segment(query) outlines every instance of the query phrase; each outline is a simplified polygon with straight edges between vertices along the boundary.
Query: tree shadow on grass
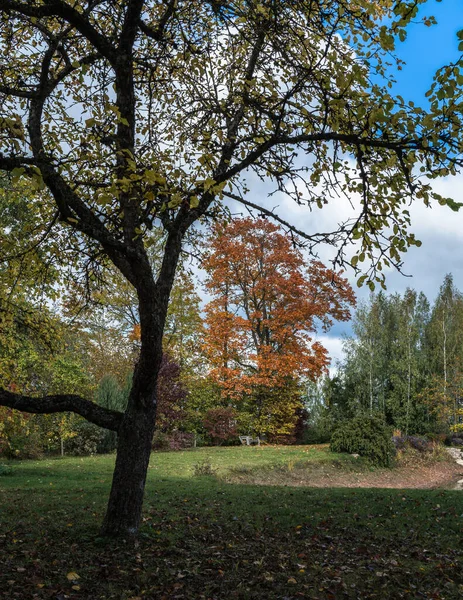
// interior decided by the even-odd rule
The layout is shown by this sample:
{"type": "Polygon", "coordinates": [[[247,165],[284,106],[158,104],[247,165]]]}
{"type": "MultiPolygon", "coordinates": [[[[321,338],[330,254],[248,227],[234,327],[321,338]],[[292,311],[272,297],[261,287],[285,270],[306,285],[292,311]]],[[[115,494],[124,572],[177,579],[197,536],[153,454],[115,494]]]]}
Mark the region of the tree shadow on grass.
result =
{"type": "Polygon", "coordinates": [[[24,465],[21,475],[8,478],[8,485],[0,484],[0,598],[109,599],[212,598],[408,598],[412,597],[457,598],[461,595],[462,573],[461,516],[463,512],[463,495],[459,492],[438,490],[342,489],[296,488],[225,483],[214,477],[175,477],[151,473],[147,484],[144,515],[139,539],[136,544],[98,538],[98,528],[104,512],[110,481],[91,465],[85,469],[84,476],[55,468],[53,461],[45,469],[24,465]],[[68,579],[68,573],[76,573],[80,579],[68,579]]]}

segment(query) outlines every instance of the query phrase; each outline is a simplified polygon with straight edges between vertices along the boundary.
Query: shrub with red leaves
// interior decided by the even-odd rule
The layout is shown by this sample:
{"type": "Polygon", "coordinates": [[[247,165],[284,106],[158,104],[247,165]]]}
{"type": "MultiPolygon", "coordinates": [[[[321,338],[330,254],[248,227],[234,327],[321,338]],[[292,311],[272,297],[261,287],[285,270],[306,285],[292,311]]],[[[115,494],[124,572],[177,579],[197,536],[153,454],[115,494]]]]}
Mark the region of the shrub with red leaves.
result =
{"type": "Polygon", "coordinates": [[[216,445],[219,445],[237,436],[236,423],[236,414],[233,408],[220,407],[208,410],[203,420],[203,424],[206,431],[216,445]]]}

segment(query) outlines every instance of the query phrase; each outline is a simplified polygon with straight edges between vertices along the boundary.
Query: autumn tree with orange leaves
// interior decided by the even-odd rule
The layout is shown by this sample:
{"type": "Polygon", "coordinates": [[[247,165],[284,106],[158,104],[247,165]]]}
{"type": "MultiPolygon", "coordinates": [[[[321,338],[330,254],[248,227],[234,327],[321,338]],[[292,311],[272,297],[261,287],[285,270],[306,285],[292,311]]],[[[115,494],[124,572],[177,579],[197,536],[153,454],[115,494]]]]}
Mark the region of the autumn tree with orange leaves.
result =
{"type": "Polygon", "coordinates": [[[291,434],[295,425],[296,410],[300,405],[299,381],[304,377],[314,379],[325,371],[330,361],[327,351],[320,342],[313,339],[318,328],[327,331],[335,320],[345,321],[350,318],[350,309],[355,303],[355,296],[347,280],[318,261],[305,263],[301,252],[282,231],[279,227],[264,219],[241,218],[224,225],[217,225],[204,266],[208,274],[206,288],[213,298],[205,308],[207,330],[204,348],[212,368],[211,374],[221,388],[224,402],[239,409],[242,427],[261,435],[291,434]]]}

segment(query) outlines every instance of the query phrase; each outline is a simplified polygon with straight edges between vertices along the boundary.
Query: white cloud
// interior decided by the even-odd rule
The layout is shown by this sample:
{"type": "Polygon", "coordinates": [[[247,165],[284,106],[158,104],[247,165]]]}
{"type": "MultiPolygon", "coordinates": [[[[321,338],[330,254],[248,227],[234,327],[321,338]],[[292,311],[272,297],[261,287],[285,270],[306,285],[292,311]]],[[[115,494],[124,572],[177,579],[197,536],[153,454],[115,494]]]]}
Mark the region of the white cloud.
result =
{"type": "Polygon", "coordinates": [[[327,350],[329,354],[331,360],[330,369],[330,373],[333,375],[336,371],[336,365],[337,361],[343,359],[343,338],[338,336],[332,336],[325,334],[321,334],[316,336],[317,341],[319,341],[327,350]]]}
{"type": "MultiPolygon", "coordinates": [[[[432,299],[436,294],[445,274],[449,271],[453,273],[457,287],[463,290],[463,259],[461,261],[463,245],[463,209],[459,212],[454,212],[446,206],[441,206],[436,203],[428,209],[421,201],[415,201],[409,208],[412,222],[411,230],[422,243],[421,248],[411,248],[403,256],[403,273],[412,277],[405,277],[392,269],[388,271],[386,283],[390,291],[404,291],[406,287],[412,287],[427,294],[432,299]]],[[[278,215],[298,228],[309,233],[332,230],[339,224],[355,216],[355,210],[346,198],[334,198],[322,209],[315,208],[311,210],[306,206],[300,206],[286,196],[278,193],[267,199],[267,195],[271,190],[270,185],[263,183],[251,173],[248,178],[248,184],[251,191],[249,199],[269,209],[275,208],[278,215]]],[[[433,181],[433,188],[443,196],[452,198],[457,202],[463,202],[463,175],[433,181]]],[[[335,249],[320,245],[319,250],[320,259],[327,262],[334,257],[335,249]]],[[[345,274],[354,286],[356,279],[352,271],[345,274]]],[[[369,293],[357,290],[362,298],[369,293]]]]}

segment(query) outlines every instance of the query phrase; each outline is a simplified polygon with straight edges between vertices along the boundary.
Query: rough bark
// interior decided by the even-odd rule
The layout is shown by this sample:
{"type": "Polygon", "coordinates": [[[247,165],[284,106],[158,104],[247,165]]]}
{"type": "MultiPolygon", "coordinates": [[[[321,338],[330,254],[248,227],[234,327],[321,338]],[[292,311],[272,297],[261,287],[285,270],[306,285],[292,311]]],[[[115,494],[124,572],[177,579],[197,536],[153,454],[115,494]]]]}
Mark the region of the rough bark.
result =
{"type": "Polygon", "coordinates": [[[141,331],[141,347],[139,359],[135,370],[128,405],[118,432],[118,443],[116,463],[108,505],[102,528],[102,534],[110,536],[133,536],[137,533],[141,517],[146,479],[155,424],[157,405],[156,393],[157,381],[162,359],[162,340],[170,294],[181,249],[181,232],[175,232],[168,237],[164,259],[158,281],[154,284],[150,264],[146,261],[133,266],[137,273],[139,308],[141,331]]]}
{"type": "Polygon", "coordinates": [[[135,536],[138,530],[142,512],[145,485],[155,421],[155,407],[151,411],[141,410],[132,410],[127,412],[119,431],[117,455],[111,491],[106,513],[102,527],[102,534],[109,536],[135,536]]]}
{"type": "Polygon", "coordinates": [[[14,409],[30,413],[39,414],[48,414],[60,412],[72,412],[78,414],[93,423],[99,426],[110,430],[117,431],[122,422],[123,414],[117,411],[107,409],[102,407],[95,403],[76,395],[52,395],[39,398],[35,397],[25,396],[0,389],[0,406],[5,406],[14,409]]]}

